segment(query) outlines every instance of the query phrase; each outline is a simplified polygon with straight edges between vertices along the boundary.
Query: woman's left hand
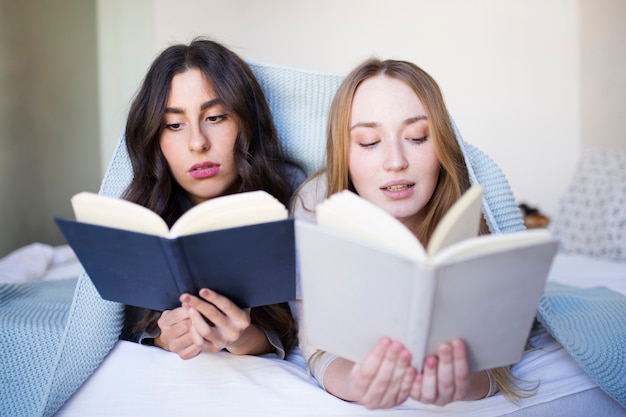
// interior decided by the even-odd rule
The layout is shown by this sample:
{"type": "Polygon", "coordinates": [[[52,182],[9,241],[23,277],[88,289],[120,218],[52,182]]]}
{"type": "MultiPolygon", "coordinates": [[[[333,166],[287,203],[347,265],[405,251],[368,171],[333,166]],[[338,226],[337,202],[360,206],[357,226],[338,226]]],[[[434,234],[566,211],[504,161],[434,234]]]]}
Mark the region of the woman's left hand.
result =
{"type": "Polygon", "coordinates": [[[209,289],[202,289],[199,293],[200,297],[187,294],[183,294],[180,299],[182,305],[187,311],[192,323],[190,331],[194,343],[204,351],[215,353],[225,349],[232,353],[243,354],[254,354],[263,353],[268,350],[269,344],[264,334],[255,326],[251,326],[250,309],[240,309],[229,299],[209,289]]]}
{"type": "Polygon", "coordinates": [[[441,405],[460,400],[467,400],[470,389],[470,371],[464,342],[458,338],[449,343],[443,343],[437,347],[437,356],[427,356],[424,361],[422,373],[417,376],[412,388],[410,397],[423,403],[441,405]]]}

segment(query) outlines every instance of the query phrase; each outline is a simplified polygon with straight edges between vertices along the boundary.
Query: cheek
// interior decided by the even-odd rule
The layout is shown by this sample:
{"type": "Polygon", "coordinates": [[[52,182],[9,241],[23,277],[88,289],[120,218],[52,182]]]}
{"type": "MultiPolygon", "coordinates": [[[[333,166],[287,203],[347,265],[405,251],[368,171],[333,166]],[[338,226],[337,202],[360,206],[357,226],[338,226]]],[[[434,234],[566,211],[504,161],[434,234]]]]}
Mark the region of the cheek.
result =
{"type": "Polygon", "coordinates": [[[431,143],[428,143],[427,147],[416,148],[416,151],[414,155],[414,159],[417,163],[416,165],[421,172],[422,176],[432,177],[437,178],[439,174],[440,166],[439,162],[436,155],[431,143]]]}
{"type": "Polygon", "coordinates": [[[171,141],[164,139],[160,139],[159,146],[164,158],[166,163],[170,166],[176,162],[176,157],[179,153],[173,141],[171,141]]]}

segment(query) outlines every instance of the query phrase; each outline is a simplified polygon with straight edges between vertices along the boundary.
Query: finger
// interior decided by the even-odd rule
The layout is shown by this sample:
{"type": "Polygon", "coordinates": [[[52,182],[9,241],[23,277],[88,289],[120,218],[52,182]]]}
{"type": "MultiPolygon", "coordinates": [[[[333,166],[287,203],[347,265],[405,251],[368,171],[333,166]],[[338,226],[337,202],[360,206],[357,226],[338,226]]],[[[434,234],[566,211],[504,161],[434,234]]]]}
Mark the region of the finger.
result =
{"type": "Polygon", "coordinates": [[[227,298],[207,289],[202,289],[200,292],[201,298],[189,295],[184,301],[184,305],[195,309],[214,325],[221,328],[237,328],[239,331],[249,326],[250,322],[249,313],[239,308],[227,298]]]}
{"type": "Polygon", "coordinates": [[[402,346],[402,349],[397,357],[393,375],[384,400],[383,401],[383,407],[388,408],[403,403],[408,398],[410,387],[416,374],[415,370],[411,365],[411,355],[409,351],[402,346]]]}
{"type": "Polygon", "coordinates": [[[406,371],[402,379],[401,385],[396,398],[396,404],[400,404],[404,402],[410,396],[412,387],[414,386],[417,374],[417,371],[411,366],[409,366],[406,371]]]}
{"type": "Polygon", "coordinates": [[[421,384],[421,391],[419,401],[426,403],[434,403],[437,396],[437,373],[438,361],[436,356],[429,356],[425,358],[424,363],[421,384]]]}
{"type": "Polygon", "coordinates": [[[453,400],[464,400],[469,391],[470,379],[470,372],[466,349],[463,340],[457,339],[452,342],[453,363],[455,382],[455,391],[453,400]]]}
{"type": "Polygon", "coordinates": [[[202,349],[192,343],[193,344],[190,344],[186,347],[178,352],[179,357],[182,359],[187,360],[192,358],[196,356],[201,352],[202,352],[202,349]]]}
{"type": "Polygon", "coordinates": [[[435,403],[441,405],[445,404],[453,400],[455,393],[455,381],[454,366],[452,348],[450,344],[445,343],[438,346],[437,351],[438,358],[437,379],[437,391],[435,403]]]}
{"type": "Polygon", "coordinates": [[[410,396],[412,398],[418,401],[421,401],[421,397],[423,381],[423,373],[418,373],[415,377],[414,381],[411,387],[410,396]]]}
{"type": "Polygon", "coordinates": [[[243,310],[240,308],[228,298],[213,291],[206,288],[200,289],[200,296],[218,309],[221,313],[232,321],[246,323],[246,328],[249,320],[250,313],[249,310],[243,310]]]}
{"type": "Polygon", "coordinates": [[[189,316],[183,307],[182,307],[172,311],[164,311],[157,321],[157,325],[161,330],[161,334],[168,332],[170,337],[186,332],[190,324],[189,316]]]}
{"type": "Polygon", "coordinates": [[[384,356],[382,361],[366,395],[368,402],[372,404],[372,408],[388,408],[393,405],[401,382],[396,384],[394,379],[403,378],[403,372],[398,373],[398,365],[399,357],[404,347],[398,342],[393,341],[387,347],[384,352],[384,356]]]}
{"type": "Polygon", "coordinates": [[[188,316],[184,308],[179,307],[172,310],[166,310],[162,312],[157,322],[160,328],[166,326],[172,326],[179,322],[186,320],[188,316]]]}
{"type": "Polygon", "coordinates": [[[222,339],[219,331],[214,331],[215,328],[209,325],[201,313],[194,308],[188,307],[188,313],[192,322],[192,325],[190,329],[190,333],[194,344],[200,347],[202,350],[214,353],[224,348],[226,344],[222,339]]]}
{"type": "Polygon", "coordinates": [[[380,366],[384,359],[386,350],[391,343],[391,340],[387,338],[381,338],[375,345],[371,352],[367,356],[365,360],[361,363],[356,365],[354,369],[352,381],[350,388],[351,396],[355,398],[364,398],[378,372],[380,366]]]}

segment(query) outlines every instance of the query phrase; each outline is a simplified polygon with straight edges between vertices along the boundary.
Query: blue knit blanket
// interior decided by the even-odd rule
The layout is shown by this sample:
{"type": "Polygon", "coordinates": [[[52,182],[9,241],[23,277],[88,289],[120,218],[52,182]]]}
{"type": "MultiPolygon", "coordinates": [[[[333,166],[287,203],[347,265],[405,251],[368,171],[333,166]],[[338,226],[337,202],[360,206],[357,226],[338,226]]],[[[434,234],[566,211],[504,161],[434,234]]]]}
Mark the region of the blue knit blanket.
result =
{"type": "Polygon", "coordinates": [[[58,281],[35,282],[20,284],[0,284],[0,364],[0,416],[5,417],[42,415],[50,376],[53,372],[56,354],[62,338],[77,280],[69,279],[58,281]]]}
{"type": "Polygon", "coordinates": [[[538,319],[553,336],[580,365],[585,372],[610,396],[626,409],[626,296],[605,287],[582,288],[553,283],[548,283],[538,306],[538,319]]]}

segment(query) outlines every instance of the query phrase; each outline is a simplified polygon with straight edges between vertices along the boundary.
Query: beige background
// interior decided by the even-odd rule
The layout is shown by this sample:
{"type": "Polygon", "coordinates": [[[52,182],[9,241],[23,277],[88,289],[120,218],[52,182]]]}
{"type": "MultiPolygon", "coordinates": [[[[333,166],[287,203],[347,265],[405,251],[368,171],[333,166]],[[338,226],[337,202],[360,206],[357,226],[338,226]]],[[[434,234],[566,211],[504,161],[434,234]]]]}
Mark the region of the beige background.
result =
{"type": "Polygon", "coordinates": [[[123,124],[128,105],[154,55],[173,42],[186,42],[196,35],[208,35],[224,43],[249,60],[344,74],[367,56],[413,60],[436,78],[443,90],[451,112],[466,140],[487,152],[504,170],[518,199],[552,214],[572,175],[583,147],[592,146],[626,150],[626,138],[620,122],[626,110],[626,1],[620,0],[324,0],[309,2],[289,0],[246,1],[242,0],[94,0],[20,1],[0,0],[0,256],[31,241],[63,242],[51,219],[52,214],[70,216],[69,196],[84,189],[96,191],[123,124]]]}

